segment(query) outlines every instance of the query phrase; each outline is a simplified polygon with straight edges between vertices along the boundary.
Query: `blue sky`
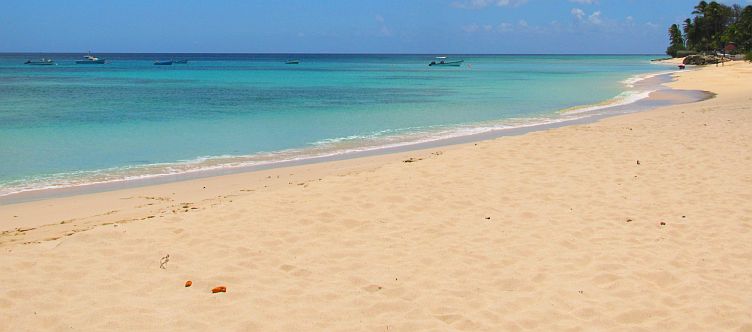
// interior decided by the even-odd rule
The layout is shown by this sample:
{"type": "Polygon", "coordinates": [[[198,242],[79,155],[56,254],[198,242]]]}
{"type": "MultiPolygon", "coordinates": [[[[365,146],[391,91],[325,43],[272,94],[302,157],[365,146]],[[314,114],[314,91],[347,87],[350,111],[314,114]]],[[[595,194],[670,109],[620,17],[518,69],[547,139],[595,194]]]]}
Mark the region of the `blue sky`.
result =
{"type": "MultiPolygon", "coordinates": [[[[213,0],[163,0],[159,1],[133,0],[110,1],[106,0],[1,0],[0,5],[0,52],[32,51],[157,52],[294,52],[317,53],[662,53],[667,45],[666,30],[671,23],[678,23],[689,15],[697,1],[680,0],[354,0],[305,1],[301,0],[213,0]]],[[[728,0],[723,3],[752,4],[752,0],[728,0]]]]}

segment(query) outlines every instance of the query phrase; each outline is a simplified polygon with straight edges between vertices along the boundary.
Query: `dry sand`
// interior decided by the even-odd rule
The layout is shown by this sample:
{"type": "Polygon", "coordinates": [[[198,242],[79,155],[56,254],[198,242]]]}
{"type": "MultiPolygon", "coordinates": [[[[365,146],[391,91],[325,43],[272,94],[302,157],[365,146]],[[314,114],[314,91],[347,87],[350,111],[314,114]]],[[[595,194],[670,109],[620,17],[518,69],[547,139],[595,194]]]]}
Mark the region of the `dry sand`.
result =
{"type": "Polygon", "coordinates": [[[718,93],[717,99],[611,118],[592,124],[573,126],[459,146],[227,176],[19,204],[0,206],[0,330],[121,330],[382,331],[449,330],[490,331],[537,330],[752,331],[752,84],[752,64],[736,63],[680,73],[677,88],[709,90],[718,93]],[[227,293],[211,294],[211,288],[226,285],[227,293]],[[160,259],[169,254],[169,261],[160,269],[160,259]]]}

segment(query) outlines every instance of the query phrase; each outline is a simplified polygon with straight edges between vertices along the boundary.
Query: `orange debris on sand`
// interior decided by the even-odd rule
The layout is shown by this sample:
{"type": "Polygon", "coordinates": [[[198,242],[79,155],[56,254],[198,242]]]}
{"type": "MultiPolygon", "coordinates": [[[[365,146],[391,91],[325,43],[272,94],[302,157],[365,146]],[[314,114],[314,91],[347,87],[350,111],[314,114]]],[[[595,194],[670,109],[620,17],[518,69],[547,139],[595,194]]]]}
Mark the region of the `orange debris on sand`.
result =
{"type": "Polygon", "coordinates": [[[188,280],[190,281],[186,281],[185,283],[185,287],[191,287],[192,285],[192,281],[188,280]]]}
{"type": "Polygon", "coordinates": [[[224,286],[218,286],[212,289],[212,293],[215,293],[226,292],[226,287],[224,286]]]}

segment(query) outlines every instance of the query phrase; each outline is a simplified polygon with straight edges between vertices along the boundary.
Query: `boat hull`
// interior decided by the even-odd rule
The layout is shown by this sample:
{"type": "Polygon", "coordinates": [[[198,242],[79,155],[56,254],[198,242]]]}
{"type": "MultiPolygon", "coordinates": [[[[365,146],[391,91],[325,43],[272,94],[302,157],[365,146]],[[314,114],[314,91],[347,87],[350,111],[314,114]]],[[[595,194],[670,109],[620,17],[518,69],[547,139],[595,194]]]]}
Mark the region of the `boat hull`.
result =
{"type": "Polygon", "coordinates": [[[461,66],[464,62],[464,60],[461,60],[457,61],[443,62],[435,63],[430,63],[429,66],[440,66],[457,67],[461,66]]]}
{"type": "Polygon", "coordinates": [[[153,63],[155,64],[153,65],[158,65],[162,66],[171,65],[175,62],[172,61],[158,61],[153,63]]]}

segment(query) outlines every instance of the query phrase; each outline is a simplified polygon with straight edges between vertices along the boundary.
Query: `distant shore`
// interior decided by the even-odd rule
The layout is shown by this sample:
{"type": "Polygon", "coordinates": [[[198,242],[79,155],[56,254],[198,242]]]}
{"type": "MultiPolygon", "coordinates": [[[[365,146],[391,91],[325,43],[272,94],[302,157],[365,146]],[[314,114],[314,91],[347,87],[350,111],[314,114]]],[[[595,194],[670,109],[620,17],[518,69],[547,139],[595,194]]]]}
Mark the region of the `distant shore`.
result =
{"type": "MultiPolygon", "coordinates": [[[[673,89],[713,92],[716,98],[512,136],[353,159],[301,165],[0,206],[0,264],[9,272],[0,274],[0,319],[7,330],[309,330],[465,330],[469,331],[589,329],[602,330],[743,330],[751,328],[752,266],[752,148],[752,63],[735,62],[674,73],[673,89]],[[211,294],[215,286],[226,286],[227,293],[211,294]]],[[[678,97],[660,90],[650,95],[654,102],[678,97]]]]}

